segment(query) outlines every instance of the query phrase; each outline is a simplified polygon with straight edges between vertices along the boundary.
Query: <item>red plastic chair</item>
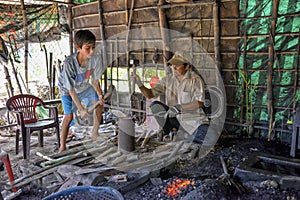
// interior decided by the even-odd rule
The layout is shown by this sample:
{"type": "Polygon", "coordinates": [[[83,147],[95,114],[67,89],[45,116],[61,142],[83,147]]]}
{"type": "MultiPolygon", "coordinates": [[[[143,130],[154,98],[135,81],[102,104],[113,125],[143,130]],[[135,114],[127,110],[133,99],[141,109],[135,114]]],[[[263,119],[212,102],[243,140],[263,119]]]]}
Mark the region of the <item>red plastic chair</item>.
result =
{"type": "Polygon", "coordinates": [[[7,100],[6,104],[8,111],[13,113],[16,115],[18,128],[16,132],[16,154],[18,154],[19,144],[19,136],[21,131],[22,137],[23,151],[23,155],[24,159],[28,159],[30,156],[30,138],[31,132],[35,131],[39,131],[38,138],[39,146],[43,148],[43,130],[49,128],[55,128],[58,142],[58,147],[60,143],[59,128],[58,112],[56,107],[52,106],[48,106],[39,98],[35,96],[27,94],[20,94],[12,97],[7,100]],[[49,113],[49,118],[39,120],[37,116],[37,109],[40,105],[42,109],[43,108],[48,109],[49,113]]]}

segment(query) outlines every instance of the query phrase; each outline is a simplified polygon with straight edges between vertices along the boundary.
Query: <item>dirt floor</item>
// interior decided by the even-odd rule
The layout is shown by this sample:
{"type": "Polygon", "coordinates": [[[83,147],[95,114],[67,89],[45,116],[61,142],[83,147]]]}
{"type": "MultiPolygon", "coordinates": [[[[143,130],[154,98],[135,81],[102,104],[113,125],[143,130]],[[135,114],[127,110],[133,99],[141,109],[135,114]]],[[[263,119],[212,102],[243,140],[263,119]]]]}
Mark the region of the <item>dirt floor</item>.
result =
{"type": "MultiPolygon", "coordinates": [[[[183,155],[173,166],[162,170],[157,179],[150,179],[144,183],[131,189],[122,194],[125,199],[137,199],[141,200],[160,199],[203,199],[207,200],[212,199],[279,199],[293,200],[300,199],[300,191],[293,189],[284,189],[279,183],[267,179],[263,181],[249,181],[243,182],[235,178],[231,180],[242,185],[244,190],[241,195],[234,186],[226,184],[226,180],[232,179],[236,168],[246,161],[250,155],[257,152],[289,157],[289,147],[281,144],[254,139],[228,139],[220,138],[218,142],[208,154],[204,157],[200,155],[193,159],[186,159],[183,155]],[[180,189],[179,194],[171,195],[167,195],[167,188],[176,180],[189,180],[193,184],[189,184],[186,188],[180,189]],[[227,166],[230,177],[225,176],[220,159],[221,155],[223,157],[227,166]]],[[[22,160],[22,147],[21,145],[19,155],[15,155],[15,138],[9,134],[5,136],[0,136],[0,147],[9,154],[15,178],[19,178],[41,168],[35,165],[41,158],[35,155],[36,152],[40,152],[45,155],[54,155],[57,151],[55,136],[50,132],[45,134],[44,147],[38,147],[36,135],[31,137],[31,160],[22,160]]],[[[56,182],[57,177],[52,175],[42,182],[34,181],[22,186],[22,193],[14,199],[19,199],[23,200],[28,199],[41,199],[49,195],[58,189],[56,182]]],[[[9,195],[6,190],[4,184],[8,179],[6,171],[2,168],[0,172],[1,177],[0,181],[1,185],[0,190],[4,196],[9,195]]],[[[85,140],[73,140],[67,144],[75,146],[85,140]]]]}

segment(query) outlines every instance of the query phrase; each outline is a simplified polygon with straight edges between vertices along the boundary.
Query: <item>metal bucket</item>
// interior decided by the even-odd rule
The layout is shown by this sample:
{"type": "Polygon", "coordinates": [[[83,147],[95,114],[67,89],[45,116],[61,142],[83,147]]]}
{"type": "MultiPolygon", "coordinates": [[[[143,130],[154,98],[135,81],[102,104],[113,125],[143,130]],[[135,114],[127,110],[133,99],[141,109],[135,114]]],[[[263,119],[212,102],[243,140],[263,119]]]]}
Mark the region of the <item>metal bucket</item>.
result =
{"type": "Polygon", "coordinates": [[[134,151],[135,137],[135,125],[132,119],[128,117],[124,118],[119,118],[118,127],[118,148],[120,152],[126,153],[134,151]]]}

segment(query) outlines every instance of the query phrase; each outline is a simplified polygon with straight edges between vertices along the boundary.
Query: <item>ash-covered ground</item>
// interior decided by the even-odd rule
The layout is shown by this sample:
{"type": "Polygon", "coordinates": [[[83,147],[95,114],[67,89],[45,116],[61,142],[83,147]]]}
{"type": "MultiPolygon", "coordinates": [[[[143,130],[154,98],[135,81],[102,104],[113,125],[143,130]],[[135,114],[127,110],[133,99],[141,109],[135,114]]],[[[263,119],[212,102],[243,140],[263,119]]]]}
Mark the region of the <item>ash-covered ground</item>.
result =
{"type": "MultiPolygon", "coordinates": [[[[245,161],[251,154],[259,152],[286,157],[289,157],[289,153],[290,147],[282,144],[255,139],[220,139],[213,149],[207,155],[202,158],[188,159],[183,158],[178,160],[173,167],[163,170],[158,178],[161,182],[154,182],[149,179],[148,181],[123,194],[124,199],[132,200],[173,199],[198,199],[212,200],[219,199],[265,199],[278,199],[295,200],[300,198],[300,191],[293,189],[283,189],[279,183],[267,179],[263,181],[252,181],[242,182],[233,176],[235,169],[245,161]],[[184,189],[179,189],[175,195],[169,195],[167,189],[177,180],[188,180],[193,184],[188,184],[184,189]],[[227,185],[225,181],[229,179],[234,180],[234,182],[242,185],[245,190],[240,194],[234,186],[227,185]],[[221,155],[224,159],[230,176],[224,176],[224,172],[220,160],[221,155]]],[[[56,191],[57,187],[50,187],[46,184],[41,185],[36,181],[22,187],[23,193],[14,199],[22,200],[29,199],[41,199],[56,191]]],[[[13,147],[9,152],[11,156],[13,170],[16,176],[18,176],[18,170],[26,171],[26,161],[22,161],[22,153],[17,156],[14,155],[14,138],[7,142],[13,147]]],[[[51,143],[50,140],[46,140],[46,146],[51,144],[53,148],[42,148],[36,149],[45,153],[53,151],[55,144],[51,143]]],[[[1,170],[1,182],[7,178],[5,170],[1,170]]],[[[5,144],[2,139],[1,145],[3,148],[5,144]]],[[[4,150],[10,150],[6,145],[4,150]]],[[[0,188],[3,190],[3,184],[0,188]]]]}
{"type": "Polygon", "coordinates": [[[161,176],[163,184],[162,185],[154,186],[150,181],[136,189],[131,191],[124,195],[124,199],[138,199],[142,200],[155,199],[181,199],[188,200],[192,199],[199,200],[209,200],[226,199],[230,200],[234,199],[257,200],[257,199],[272,200],[278,199],[295,200],[300,198],[300,191],[293,189],[281,189],[280,184],[268,179],[264,181],[254,181],[242,182],[231,175],[234,175],[234,170],[250,156],[253,152],[258,152],[286,157],[289,157],[289,153],[290,147],[285,145],[272,142],[262,141],[255,139],[223,139],[218,142],[214,149],[208,155],[201,159],[179,161],[174,169],[163,173],[161,176]],[[171,183],[174,179],[187,179],[191,180],[195,183],[193,187],[189,186],[187,189],[182,189],[180,194],[173,196],[166,196],[166,191],[167,185],[171,183]],[[246,191],[241,194],[238,191],[234,186],[227,185],[222,176],[224,172],[220,160],[220,156],[223,156],[228,168],[228,171],[235,183],[241,184],[246,191]]]}

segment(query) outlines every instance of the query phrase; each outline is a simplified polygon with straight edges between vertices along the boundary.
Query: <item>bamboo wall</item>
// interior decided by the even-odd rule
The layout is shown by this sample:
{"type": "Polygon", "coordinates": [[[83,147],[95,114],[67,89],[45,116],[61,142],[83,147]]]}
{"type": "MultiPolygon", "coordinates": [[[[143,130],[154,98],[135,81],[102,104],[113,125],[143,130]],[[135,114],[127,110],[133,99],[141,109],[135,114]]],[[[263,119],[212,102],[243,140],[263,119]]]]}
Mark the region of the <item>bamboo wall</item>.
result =
{"type": "MultiPolygon", "coordinates": [[[[201,72],[205,73],[205,80],[208,85],[217,85],[225,88],[227,112],[226,113],[226,129],[230,131],[234,131],[233,126],[246,127],[253,124],[245,113],[248,112],[246,94],[246,88],[245,84],[238,81],[241,77],[241,73],[245,74],[256,71],[255,69],[247,68],[247,62],[255,61],[245,61],[244,69],[240,69],[239,64],[241,55],[246,57],[250,55],[261,56],[266,56],[269,61],[268,67],[263,70],[271,74],[281,70],[273,70],[274,55],[272,55],[272,45],[266,44],[267,51],[263,52],[247,51],[248,40],[255,38],[270,38],[269,33],[265,34],[255,33],[251,35],[247,35],[247,27],[242,27],[246,30],[241,30],[241,23],[247,20],[247,14],[241,17],[240,12],[240,3],[249,1],[222,0],[218,1],[209,0],[191,1],[187,3],[173,4],[166,3],[162,0],[157,1],[151,0],[145,0],[141,1],[133,0],[116,0],[112,1],[100,0],[95,2],[74,7],[72,8],[73,30],[88,29],[92,31],[96,36],[99,44],[104,40],[108,43],[104,45],[103,51],[107,52],[105,60],[110,67],[124,66],[128,66],[130,58],[138,59],[141,67],[158,67],[168,70],[164,59],[171,55],[166,51],[166,46],[172,51],[178,49],[186,49],[194,45],[189,42],[195,42],[200,45],[203,49],[194,51],[191,47],[190,54],[193,58],[193,63],[201,72]],[[172,32],[166,37],[165,32],[142,32],[143,37],[142,41],[134,34],[129,37],[121,33],[138,28],[150,28],[148,27],[165,28],[176,31],[182,34],[177,35],[172,32]],[[158,64],[154,65],[148,65],[153,62],[153,57],[155,50],[152,43],[157,43],[158,40],[162,43],[158,50],[158,64]],[[138,41],[143,50],[126,51],[126,44],[135,45],[135,41],[138,41]],[[209,59],[213,60],[213,64],[203,63],[203,56],[209,57],[209,59]],[[238,88],[242,88],[243,92],[238,94],[238,88]],[[240,114],[238,120],[235,116],[237,112],[240,114]],[[221,76],[213,76],[220,72],[221,76]],[[119,46],[115,45],[117,42],[119,46]]],[[[274,120],[274,103],[271,99],[267,105],[254,105],[258,108],[266,109],[269,115],[268,119],[269,127],[257,125],[257,129],[267,129],[272,132],[277,127],[272,127],[274,120]]],[[[267,92],[268,98],[272,98],[272,88],[277,85],[272,82],[272,76],[267,76],[265,85],[258,85],[257,88],[263,88],[263,91],[257,92],[263,96],[267,92]]],[[[274,0],[272,4],[274,8],[273,13],[268,16],[264,16],[253,18],[254,21],[266,18],[272,21],[273,33],[277,22],[271,19],[277,18],[276,1],[278,7],[278,0],[274,0]]],[[[296,103],[294,98],[294,107],[275,106],[275,110],[282,109],[294,110],[296,103]]],[[[298,87],[298,78],[295,78],[293,85],[295,91],[298,87]]],[[[298,52],[290,52],[287,48],[284,52],[278,54],[294,54],[298,52]]],[[[298,37],[300,33],[289,33],[294,37],[298,37]]],[[[286,33],[278,33],[278,35],[283,35],[286,33]]],[[[297,67],[294,74],[298,73],[297,67]]]]}

